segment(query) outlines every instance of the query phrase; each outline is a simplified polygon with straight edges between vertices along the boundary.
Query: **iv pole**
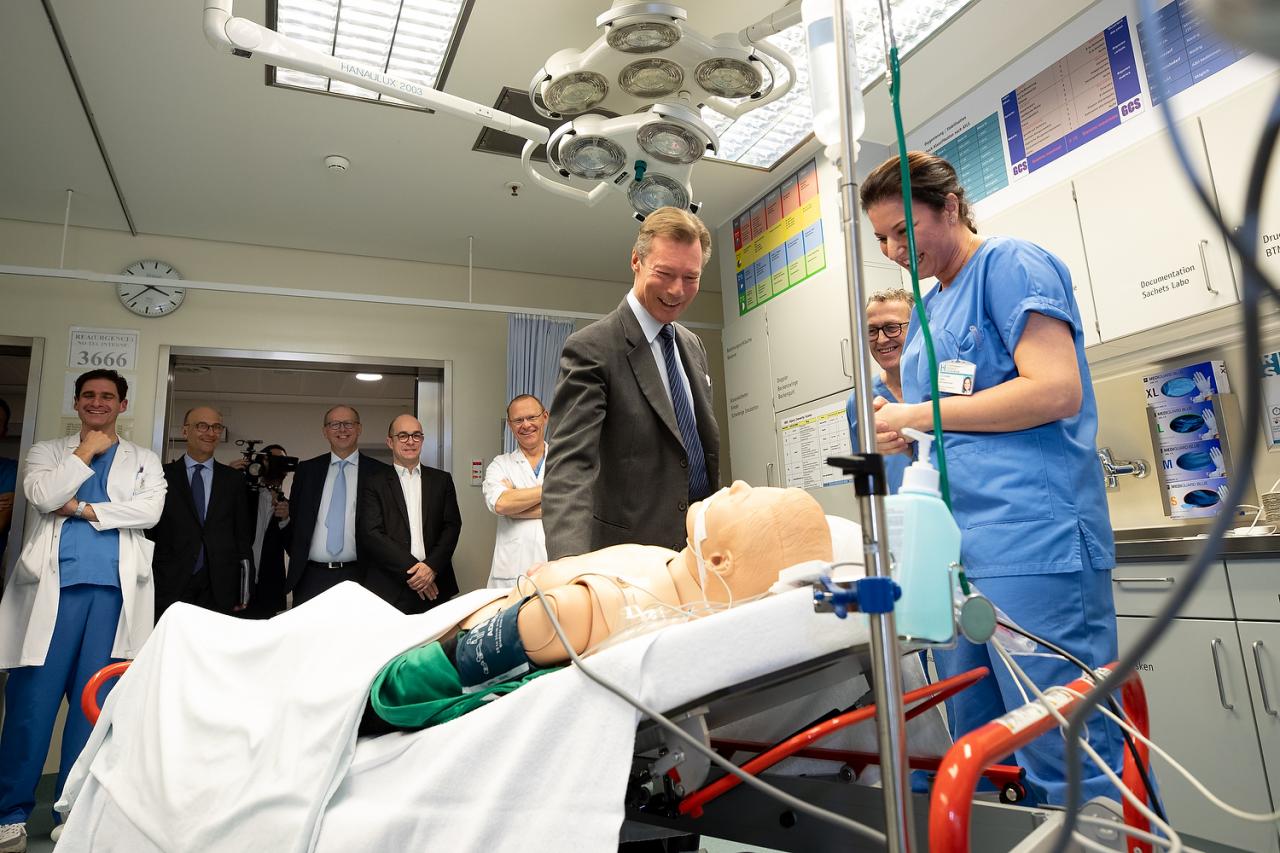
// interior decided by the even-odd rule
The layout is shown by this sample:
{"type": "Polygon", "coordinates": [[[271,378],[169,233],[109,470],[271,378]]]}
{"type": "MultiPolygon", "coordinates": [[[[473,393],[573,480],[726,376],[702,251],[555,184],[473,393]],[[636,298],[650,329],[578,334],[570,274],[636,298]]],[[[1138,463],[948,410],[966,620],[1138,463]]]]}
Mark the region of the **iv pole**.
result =
{"type": "MultiPolygon", "coordinates": [[[[833,32],[837,70],[840,125],[839,195],[848,283],[859,448],[871,453],[875,446],[875,424],[871,393],[872,383],[864,306],[866,295],[862,266],[859,213],[855,175],[856,168],[853,90],[858,85],[849,52],[844,12],[845,0],[834,0],[833,32]]],[[[915,850],[907,756],[901,665],[894,614],[890,612],[868,614],[871,636],[873,679],[886,825],[886,842],[888,853],[910,853],[915,850]]],[[[883,494],[858,495],[867,577],[886,577],[890,575],[886,514],[883,494]]]]}

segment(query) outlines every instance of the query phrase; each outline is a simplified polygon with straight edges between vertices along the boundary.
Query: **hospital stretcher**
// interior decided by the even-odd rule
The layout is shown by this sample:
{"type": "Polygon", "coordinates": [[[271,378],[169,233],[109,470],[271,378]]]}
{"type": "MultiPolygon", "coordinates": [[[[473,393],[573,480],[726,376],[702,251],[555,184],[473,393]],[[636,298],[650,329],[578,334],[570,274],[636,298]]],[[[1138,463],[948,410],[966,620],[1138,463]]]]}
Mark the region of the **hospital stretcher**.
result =
{"type": "MultiPolygon", "coordinates": [[[[874,706],[827,705],[840,713],[796,716],[796,701],[808,702],[807,709],[821,708],[829,696],[850,696],[850,689],[868,670],[866,641],[825,650],[818,657],[730,683],[704,695],[665,706],[669,715],[686,731],[724,753],[756,753],[748,763],[754,772],[772,768],[783,760],[811,760],[804,777],[769,773],[768,781],[807,800],[873,826],[883,826],[883,806],[879,790],[851,784],[876,759],[873,731],[863,743],[843,741],[836,747],[815,746],[822,738],[851,732],[850,726],[875,714],[874,706]],[[742,735],[763,718],[780,714],[792,718],[766,736],[777,744],[742,735]],[[797,719],[806,727],[796,733],[797,719]]],[[[745,786],[737,786],[713,773],[708,760],[645,719],[637,728],[630,779],[626,787],[627,821],[676,832],[694,832],[793,850],[850,849],[851,836],[809,816],[797,814],[745,786]]],[[[1015,732],[998,721],[964,738],[943,757],[918,755],[913,766],[948,769],[937,775],[948,783],[935,785],[933,808],[919,795],[913,810],[922,831],[927,818],[932,832],[950,832],[953,842],[931,837],[931,850],[966,851],[969,833],[982,839],[979,850],[1036,850],[1025,845],[1055,822],[1052,811],[971,799],[973,786],[984,775],[1002,789],[1006,801],[1020,796],[1019,768],[990,764],[1053,725],[1051,718],[1022,709],[1007,716],[1028,722],[1015,732]],[[967,751],[972,755],[966,762],[956,758],[967,751]]],[[[907,705],[916,719],[908,726],[908,747],[914,749],[912,735],[941,725],[933,706],[983,675],[979,670],[908,692],[907,705]]],[[[130,666],[126,662],[109,666],[89,680],[81,700],[88,719],[97,720],[97,696],[104,684],[130,666]]],[[[1129,687],[1124,695],[1132,719],[1144,723],[1139,684],[1135,695],[1129,687]]]]}

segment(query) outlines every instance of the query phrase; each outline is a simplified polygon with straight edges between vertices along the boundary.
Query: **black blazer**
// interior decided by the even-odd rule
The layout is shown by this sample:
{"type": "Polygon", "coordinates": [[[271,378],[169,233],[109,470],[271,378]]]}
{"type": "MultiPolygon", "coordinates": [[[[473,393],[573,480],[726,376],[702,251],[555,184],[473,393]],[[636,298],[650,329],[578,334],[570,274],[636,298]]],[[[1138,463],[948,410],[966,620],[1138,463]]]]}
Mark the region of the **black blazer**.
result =
{"type": "Polygon", "coordinates": [[[459,539],[462,523],[452,477],[447,472],[421,465],[423,539],[426,552],[425,563],[435,571],[439,595],[434,601],[422,600],[408,585],[406,571],[418,561],[410,552],[411,537],[406,501],[394,466],[385,466],[362,484],[357,511],[357,545],[366,574],[365,586],[405,613],[422,613],[459,593],[451,560],[459,539]]]}
{"type": "MultiPolygon", "coordinates": [[[[331,461],[331,452],[300,462],[294,473],[289,497],[290,523],[285,527],[286,547],[290,559],[285,584],[286,591],[292,592],[296,587],[309,559],[309,553],[318,518],[325,482],[331,461]]],[[[358,456],[357,479],[357,527],[363,486],[371,473],[389,466],[362,453],[358,456]]],[[[359,559],[360,550],[359,537],[357,536],[357,554],[359,559]]]]}
{"type": "MultiPolygon", "coordinates": [[[[629,302],[625,298],[614,312],[569,336],[563,348],[548,429],[549,443],[542,497],[543,519],[548,555],[551,560],[623,543],[649,544],[680,550],[685,545],[688,502],[688,460],[670,398],[664,390],[655,358],[629,302]]],[[[698,335],[675,323],[675,340],[694,402],[694,411],[711,491],[719,488],[719,437],[706,351],[698,335]]]]}
{"type": "Polygon", "coordinates": [[[252,560],[251,539],[245,496],[244,478],[240,472],[218,462],[213,462],[211,491],[203,526],[199,523],[183,457],[162,466],[168,489],[160,521],[145,534],[156,543],[153,561],[153,575],[155,579],[155,615],[157,620],[166,608],[179,600],[186,589],[201,547],[205,549],[206,563],[213,600],[217,610],[228,614],[239,603],[241,559],[252,560]]]}

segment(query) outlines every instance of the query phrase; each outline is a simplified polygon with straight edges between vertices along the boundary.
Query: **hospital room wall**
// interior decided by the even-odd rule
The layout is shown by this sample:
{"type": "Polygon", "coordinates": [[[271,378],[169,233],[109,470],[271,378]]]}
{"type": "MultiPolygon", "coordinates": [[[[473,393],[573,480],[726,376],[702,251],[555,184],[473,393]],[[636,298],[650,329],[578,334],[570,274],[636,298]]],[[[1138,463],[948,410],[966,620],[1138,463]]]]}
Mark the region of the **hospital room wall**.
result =
{"type": "MultiPolygon", "coordinates": [[[[189,291],[185,304],[170,318],[143,319],[126,312],[116,299],[114,285],[65,279],[0,275],[0,334],[45,338],[44,383],[40,392],[36,439],[58,435],[70,326],[136,329],[141,331],[136,383],[130,390],[134,441],[150,447],[156,410],[158,358],[164,345],[452,361],[452,465],[464,525],[455,565],[463,591],[484,586],[491,559],[496,519],[485,508],[480,489],[468,486],[471,459],[491,460],[501,450],[500,421],[506,401],[507,313],[384,305],[246,293],[189,291]]],[[[346,292],[350,291],[466,301],[467,268],[184,239],[129,235],[89,229],[72,229],[68,235],[66,268],[115,273],[139,258],[159,257],[175,265],[188,279],[346,292]]],[[[474,270],[474,302],[541,309],[607,313],[617,306],[628,284],[481,269],[474,270]]],[[[56,266],[62,229],[54,226],[0,220],[0,262],[18,266],[56,266]]],[[[720,303],[714,294],[691,305],[685,319],[719,324],[720,303]]],[[[718,421],[726,423],[722,360],[710,358],[718,421]]],[[[721,352],[720,330],[696,329],[709,353],[721,352]]],[[[382,429],[380,424],[368,424],[365,431],[382,429]]],[[[626,258],[618,259],[623,276],[626,258]]]]}

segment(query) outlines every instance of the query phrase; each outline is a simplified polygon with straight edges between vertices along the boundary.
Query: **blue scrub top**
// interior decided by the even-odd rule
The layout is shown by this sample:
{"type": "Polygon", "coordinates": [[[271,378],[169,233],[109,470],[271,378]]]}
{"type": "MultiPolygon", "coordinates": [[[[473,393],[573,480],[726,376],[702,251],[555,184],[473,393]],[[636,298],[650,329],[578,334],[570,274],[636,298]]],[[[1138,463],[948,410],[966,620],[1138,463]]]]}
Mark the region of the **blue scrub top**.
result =
{"type": "MultiPolygon", "coordinates": [[[[913,460],[910,456],[903,454],[892,454],[884,456],[884,463],[889,494],[896,494],[901,486],[904,472],[913,460]]],[[[846,412],[850,435],[852,451],[856,453],[860,452],[855,403],[855,394],[851,393],[846,404],[846,412]]],[[[883,397],[893,403],[899,402],[895,396],[884,382],[882,376],[876,375],[873,384],[874,394],[883,397]]]]}
{"type": "MultiPolygon", "coordinates": [[[[1031,312],[1066,322],[1072,329],[1083,394],[1081,408],[1075,416],[1021,431],[1002,433],[946,432],[945,441],[953,513],[962,531],[962,559],[969,578],[1080,571],[1087,563],[1100,570],[1115,567],[1114,542],[1103,484],[1096,456],[1097,408],[1084,351],[1082,324],[1068,269],[1056,256],[1031,243],[1010,237],[987,237],[950,286],[927,294],[923,301],[938,360],[959,359],[975,363],[974,393],[993,387],[1019,376],[1012,357],[1031,312]],[[1088,548],[1088,561],[1082,559],[1081,548],[1088,548]]],[[[930,399],[929,366],[918,324],[912,323],[902,355],[903,397],[912,404],[930,399]]]]}
{"type": "MultiPolygon", "coordinates": [[[[119,587],[119,529],[95,530],[87,519],[67,517],[62,525],[59,544],[60,586],[65,587],[77,584],[91,584],[119,587]]],[[[94,504],[108,502],[107,481],[119,444],[118,440],[106,451],[94,458],[90,466],[94,473],[81,484],[76,494],[78,501],[94,504]]]]}

